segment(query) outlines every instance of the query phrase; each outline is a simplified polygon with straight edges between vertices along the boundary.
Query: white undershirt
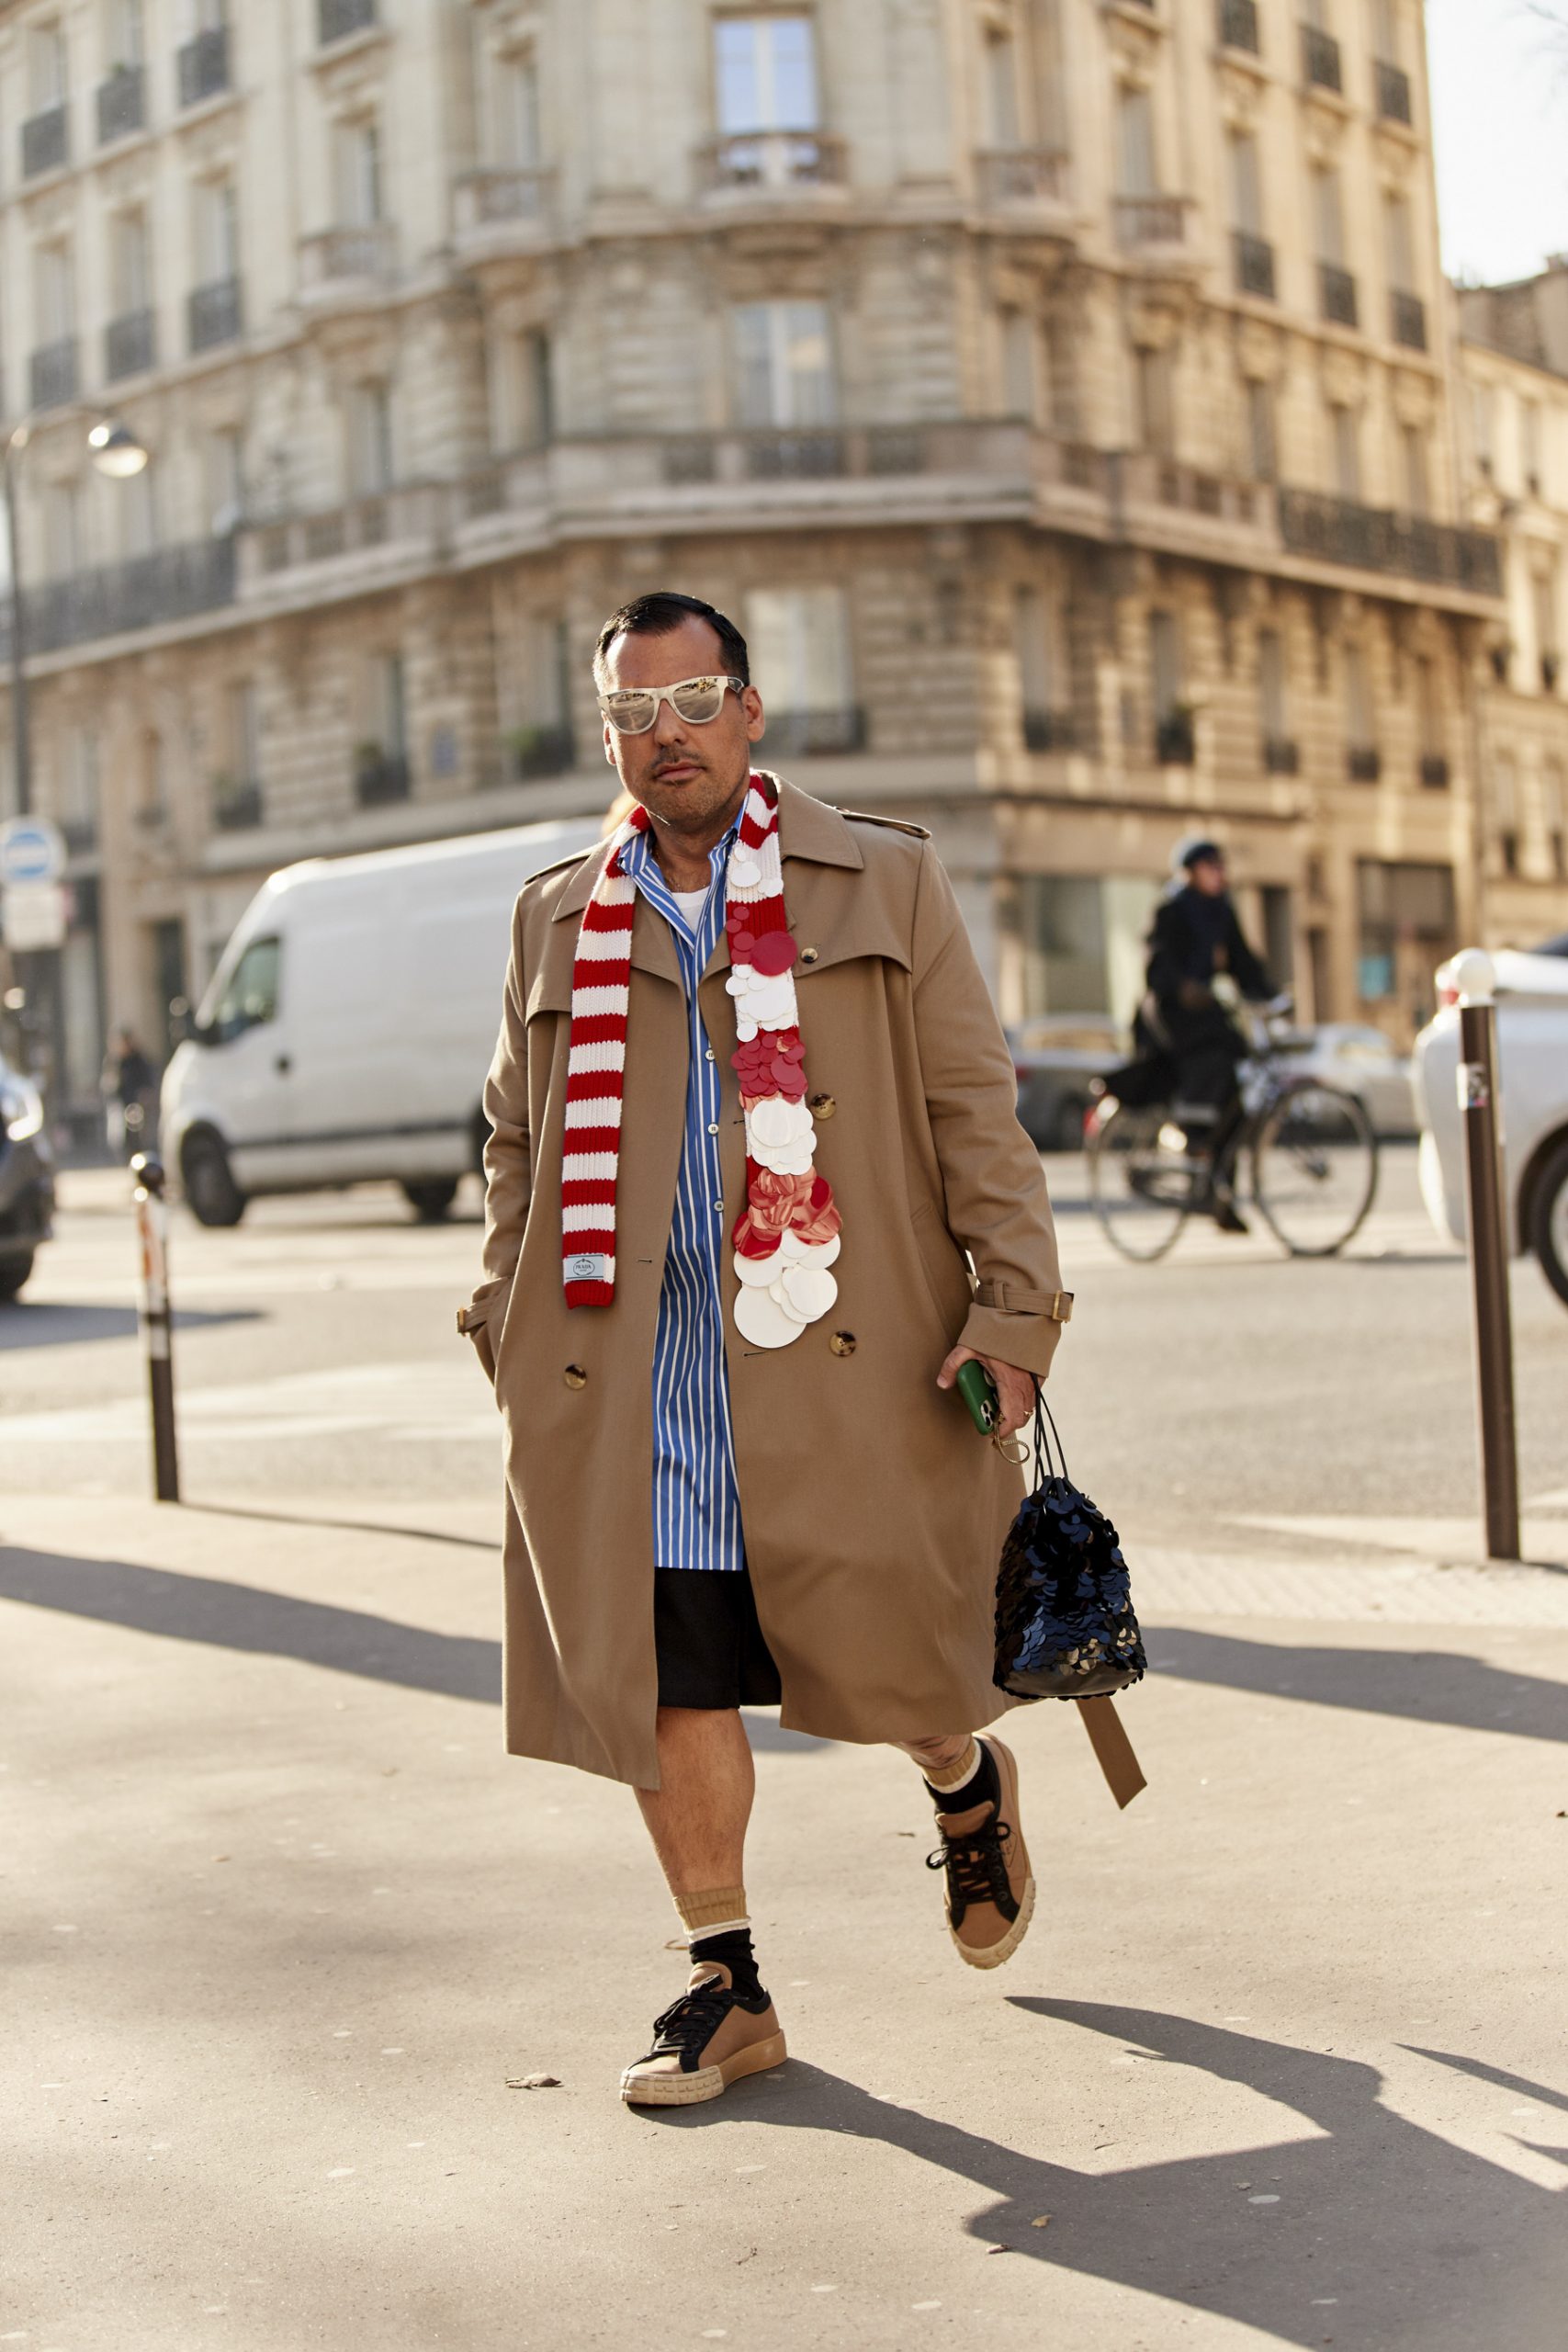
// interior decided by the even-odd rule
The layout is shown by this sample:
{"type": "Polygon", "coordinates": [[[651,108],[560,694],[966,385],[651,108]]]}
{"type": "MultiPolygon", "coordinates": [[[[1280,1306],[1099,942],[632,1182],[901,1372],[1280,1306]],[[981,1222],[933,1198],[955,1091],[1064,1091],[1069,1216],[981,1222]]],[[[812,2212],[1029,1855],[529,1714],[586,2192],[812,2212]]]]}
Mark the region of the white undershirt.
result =
{"type": "Polygon", "coordinates": [[[680,910],[688,927],[695,934],[711,887],[711,883],[697,890],[683,892],[671,891],[670,895],[680,910]]]}

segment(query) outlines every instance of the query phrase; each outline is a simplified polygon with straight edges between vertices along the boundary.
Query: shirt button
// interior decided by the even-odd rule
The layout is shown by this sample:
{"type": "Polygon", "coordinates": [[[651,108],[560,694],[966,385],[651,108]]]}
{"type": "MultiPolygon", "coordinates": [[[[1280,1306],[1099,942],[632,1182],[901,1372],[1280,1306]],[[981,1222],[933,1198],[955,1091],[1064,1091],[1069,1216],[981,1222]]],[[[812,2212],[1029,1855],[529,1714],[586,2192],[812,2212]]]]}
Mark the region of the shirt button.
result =
{"type": "Polygon", "coordinates": [[[715,1051],[710,1045],[705,1050],[705,1057],[706,1061],[713,1062],[716,1058],[715,1051]]]}
{"type": "Polygon", "coordinates": [[[716,1136],[719,1132],[718,1123],[710,1123],[707,1127],[707,1132],[710,1136],[716,1136]]]}
{"type": "Polygon", "coordinates": [[[715,1201],[713,1204],[713,1209],[715,1214],[722,1216],[723,1212],[723,1204],[721,1201],[715,1201]]]}

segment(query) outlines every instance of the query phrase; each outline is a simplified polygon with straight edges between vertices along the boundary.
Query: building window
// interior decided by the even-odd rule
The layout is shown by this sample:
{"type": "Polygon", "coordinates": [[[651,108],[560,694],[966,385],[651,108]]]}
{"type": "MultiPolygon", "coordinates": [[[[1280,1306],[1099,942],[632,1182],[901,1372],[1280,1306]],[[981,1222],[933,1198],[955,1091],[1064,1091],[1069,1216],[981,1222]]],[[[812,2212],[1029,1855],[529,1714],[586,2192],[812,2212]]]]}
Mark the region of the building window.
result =
{"type": "Polygon", "coordinates": [[[502,353],[497,423],[500,446],[523,450],[539,448],[554,437],[555,421],[552,342],[547,332],[531,328],[508,338],[502,353]]]}
{"type": "Polygon", "coordinates": [[[159,471],[151,463],[128,481],[107,486],[117,521],[120,554],[129,560],[152,553],[160,542],[159,500],[159,471]]]}
{"type": "Polygon", "coordinates": [[[58,20],[50,20],[28,27],[27,40],[28,112],[37,117],[64,104],[67,96],[67,51],[62,27],[58,20]]]}
{"type": "Polygon", "coordinates": [[[1519,814],[1516,767],[1512,756],[1506,753],[1497,755],[1493,767],[1493,816],[1495,836],[1497,863],[1503,874],[1510,877],[1517,875],[1519,861],[1519,814]]]}
{"type": "Polygon", "coordinates": [[[1147,88],[1123,83],[1118,85],[1116,104],[1116,153],[1119,195],[1130,198],[1146,198],[1159,193],[1155,144],[1152,96],[1147,88]]]}
{"type": "Polygon", "coordinates": [[[347,472],[350,494],[355,497],[376,496],[390,488],[394,479],[390,390],[384,381],[371,380],[351,388],[346,403],[347,472]]]}
{"type": "Polygon", "coordinates": [[[1258,639],[1258,669],[1259,719],[1265,752],[1265,766],[1272,773],[1295,773],[1296,748],[1290,736],[1286,693],[1286,671],[1282,639],[1277,629],[1260,629],[1258,639]]]}
{"type": "Polygon", "coordinates": [[[106,65],[110,73],[138,67],[144,61],[143,0],[104,0],[104,52],[106,65]]]}
{"type": "Polygon", "coordinates": [[[1428,656],[1421,655],[1414,662],[1416,713],[1421,785],[1437,789],[1447,787],[1450,776],[1445,749],[1445,734],[1436,664],[1428,656]]]}
{"type": "Polygon", "coordinates": [[[400,654],[385,654],[372,658],[367,665],[364,698],[366,731],[355,748],[355,795],[361,805],[373,805],[407,798],[410,789],[407,717],[404,663],[400,654]]]}
{"type": "Polygon", "coordinates": [[[1543,769],[1541,791],[1542,817],[1549,866],[1553,878],[1560,881],[1568,880],[1568,792],[1562,765],[1550,760],[1543,769]]]}
{"type": "Polygon", "coordinates": [[[1407,512],[1414,516],[1425,516],[1429,513],[1430,500],[1427,436],[1421,427],[1405,424],[1400,430],[1404,500],[1407,512]]]}
{"type": "Polygon", "coordinates": [[[1494,469],[1495,436],[1495,397],[1492,386],[1478,383],[1472,386],[1470,404],[1472,439],[1477,464],[1481,471],[1489,476],[1494,469]]]}
{"type": "Polygon", "coordinates": [[[494,67],[494,128],[496,158],[504,167],[527,171],[538,169],[541,154],[537,61],[532,50],[513,51],[498,61],[494,67]]]}
{"type": "Polygon", "coordinates": [[[234,278],[238,272],[238,228],[237,192],[233,181],[227,178],[197,181],[194,194],[194,241],[197,285],[209,286],[234,278]]]}
{"type": "Polygon", "coordinates": [[[349,228],[373,226],[382,219],[382,179],[380,130],[374,117],[364,117],[337,124],[334,136],[334,165],[337,225],[349,228]]]}
{"type": "Polygon", "coordinates": [[[1329,414],[1334,485],[1339,498],[1350,502],[1359,502],[1361,492],[1360,453],[1360,425],[1358,413],[1347,405],[1334,405],[1329,414]]]}
{"type": "Polygon", "coordinates": [[[1258,238],[1265,234],[1258,140],[1252,132],[1229,132],[1227,141],[1233,228],[1258,238]]]}
{"type": "Polygon", "coordinates": [[[861,719],[854,703],[846,598],[840,587],[817,586],[802,589],[754,591],[747,598],[747,633],[753,680],[762,698],[767,721],[766,742],[775,752],[802,753],[844,752],[860,748],[861,719]]]}
{"type": "Polygon", "coordinates": [[[1520,441],[1523,481],[1526,492],[1532,496],[1540,496],[1542,489],[1541,440],[1541,411],[1540,401],[1525,400],[1520,401],[1520,441]]]}
{"type": "Polygon", "coordinates": [[[1176,436],[1173,355],[1168,347],[1158,350],[1139,348],[1134,356],[1134,376],[1137,413],[1136,423],[1139,446],[1163,456],[1175,455],[1176,436]]]}
{"type": "Polygon", "coordinates": [[[572,718],[570,630],[565,620],[542,616],[532,618],[524,628],[520,666],[525,697],[522,719],[511,731],[509,741],[513,773],[519,780],[529,781],[570,772],[576,760],[572,718]]]}
{"type": "Polygon", "coordinates": [[[1163,764],[1191,765],[1197,754],[1191,710],[1183,699],[1180,633],[1176,615],[1157,608],[1148,616],[1148,650],[1151,701],[1153,708],[1156,758],[1163,764]]]}
{"type": "Polygon", "coordinates": [[[1033,422],[1039,417],[1041,370],[1038,325],[1034,318],[1024,310],[1009,307],[1000,313],[1001,347],[1004,415],[1033,422]]]}
{"type": "Polygon", "coordinates": [[[1356,867],[1359,932],[1358,994],[1365,1003],[1409,997],[1417,1022],[1427,1018],[1431,970],[1453,948],[1455,914],[1452,870],[1446,865],[1360,859],[1356,867]]]}
{"type": "Polygon", "coordinates": [[[1531,574],[1531,597],[1540,679],[1544,692],[1555,692],[1562,671],[1558,626],[1559,581],[1555,563],[1549,560],[1531,574]]]}
{"type": "Polygon", "coordinates": [[[1018,671],[1023,736],[1026,748],[1037,751],[1065,748],[1071,741],[1071,715],[1060,677],[1055,613],[1039,589],[1026,585],[1016,589],[1013,604],[1013,635],[1018,671]]]}
{"type": "Polygon", "coordinates": [[[152,301],[151,244],[146,213],[139,208],[116,213],[112,218],[110,232],[111,298],[117,313],[129,314],[142,311],[152,301]]]}
{"type": "Polygon", "coordinates": [[[1317,259],[1322,263],[1343,267],[1346,257],[1341,179],[1337,168],[1320,165],[1312,171],[1312,212],[1317,259]]]}
{"type": "Polygon", "coordinates": [[[1380,771],[1369,670],[1364,652],[1359,645],[1351,644],[1344,648],[1344,709],[1349,771],[1354,781],[1374,782],[1380,771]]]}
{"type": "Polygon", "coordinates": [[[203,479],[209,532],[220,537],[234,530],[243,515],[242,443],[238,429],[225,426],[207,434],[203,446],[203,479]]]}
{"type": "Polygon", "coordinates": [[[723,136],[769,130],[808,130],[819,127],[813,21],[807,15],[719,18],[714,27],[716,127],[723,136]]]}
{"type": "Polygon", "coordinates": [[[255,683],[244,680],[231,686],[228,695],[227,722],[228,775],[237,788],[259,786],[262,774],[259,697],[255,683]]]}
{"type": "Polygon", "coordinates": [[[1249,467],[1253,480],[1269,482],[1277,477],[1278,459],[1275,398],[1271,384],[1254,379],[1248,381],[1246,390],[1249,467]]]}
{"type": "Polygon", "coordinates": [[[1001,27],[990,27],[984,35],[983,84],[985,146],[990,151],[1002,152],[1016,149],[1021,143],[1017,47],[1010,32],[1001,27]]]}
{"type": "Polygon", "coordinates": [[[738,421],[744,426],[811,427],[830,424],[835,419],[837,406],[828,310],[822,302],[790,300],[741,305],[732,312],[736,365],[738,421]]]}
{"type": "Polygon", "coordinates": [[[81,492],[75,481],[51,482],[44,492],[43,504],[45,568],[48,576],[58,579],[68,578],[84,568],[81,492]]]}

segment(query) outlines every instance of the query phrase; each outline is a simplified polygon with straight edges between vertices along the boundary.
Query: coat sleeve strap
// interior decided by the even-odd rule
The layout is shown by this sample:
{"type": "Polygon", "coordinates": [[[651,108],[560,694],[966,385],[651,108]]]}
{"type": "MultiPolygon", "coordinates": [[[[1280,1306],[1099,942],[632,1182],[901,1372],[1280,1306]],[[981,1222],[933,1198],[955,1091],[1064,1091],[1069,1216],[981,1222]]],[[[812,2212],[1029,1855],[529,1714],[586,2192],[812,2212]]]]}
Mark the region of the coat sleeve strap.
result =
{"type": "Polygon", "coordinates": [[[1021,1313],[1043,1316],[1058,1324],[1065,1324],[1072,1318],[1074,1294],[1064,1291],[1043,1291],[1003,1280],[983,1280],[977,1284],[975,1295],[978,1304],[1003,1313],[1021,1313]]]}

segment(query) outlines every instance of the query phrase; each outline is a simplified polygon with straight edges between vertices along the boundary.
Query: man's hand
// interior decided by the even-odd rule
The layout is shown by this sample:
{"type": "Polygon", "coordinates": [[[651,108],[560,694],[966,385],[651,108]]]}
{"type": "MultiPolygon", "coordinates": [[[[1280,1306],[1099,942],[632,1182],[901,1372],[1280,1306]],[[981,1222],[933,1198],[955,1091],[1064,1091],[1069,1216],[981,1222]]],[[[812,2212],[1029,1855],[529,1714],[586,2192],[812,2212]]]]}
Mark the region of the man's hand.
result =
{"type": "Polygon", "coordinates": [[[959,1344],[949,1352],[937,1376],[938,1389],[946,1390],[953,1386],[958,1370],[966,1361],[979,1362],[992,1376],[998,1392],[1000,1415],[995,1435],[1008,1438],[1032,1419],[1035,1395],[1033,1376],[1025,1371],[959,1344]]]}

